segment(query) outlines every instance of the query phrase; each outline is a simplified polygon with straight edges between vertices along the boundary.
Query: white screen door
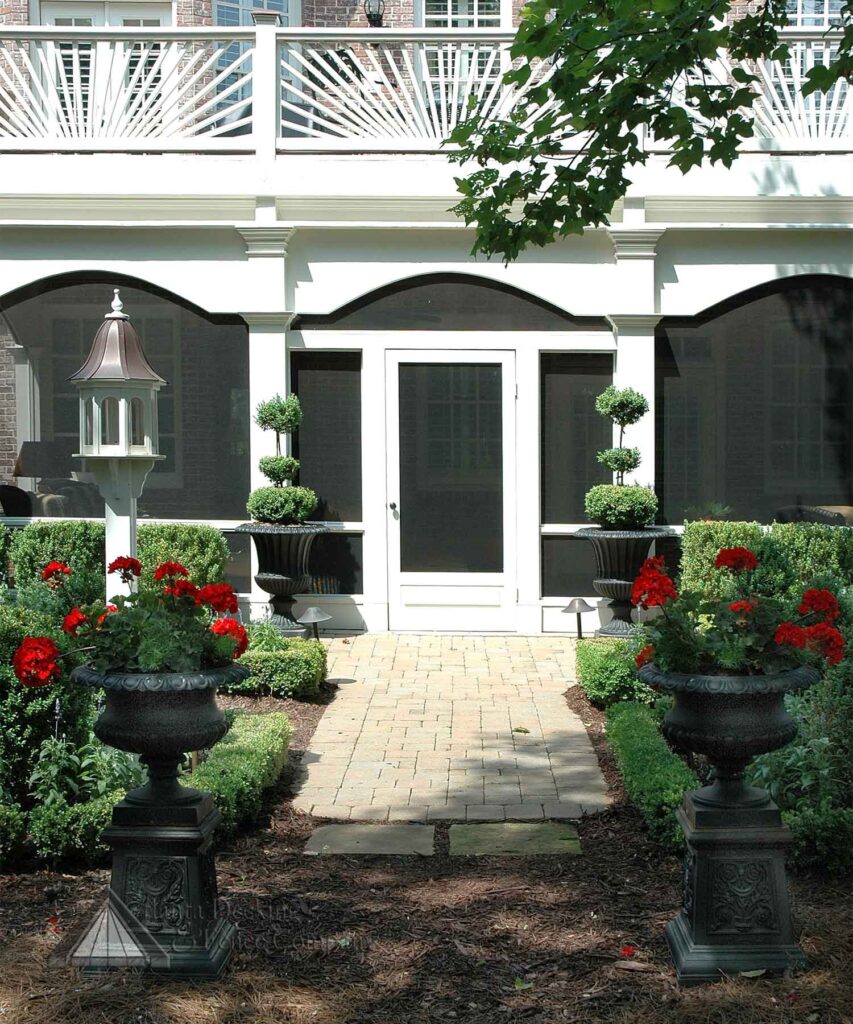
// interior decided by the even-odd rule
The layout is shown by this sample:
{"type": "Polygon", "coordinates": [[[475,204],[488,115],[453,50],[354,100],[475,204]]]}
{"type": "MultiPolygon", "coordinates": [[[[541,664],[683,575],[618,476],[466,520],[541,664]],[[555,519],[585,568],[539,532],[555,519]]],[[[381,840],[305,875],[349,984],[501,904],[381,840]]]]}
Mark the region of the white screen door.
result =
{"type": "Polygon", "coordinates": [[[395,630],[501,631],[514,628],[516,598],[515,547],[515,353],[499,351],[428,351],[389,351],[387,357],[389,624],[395,630]]]}

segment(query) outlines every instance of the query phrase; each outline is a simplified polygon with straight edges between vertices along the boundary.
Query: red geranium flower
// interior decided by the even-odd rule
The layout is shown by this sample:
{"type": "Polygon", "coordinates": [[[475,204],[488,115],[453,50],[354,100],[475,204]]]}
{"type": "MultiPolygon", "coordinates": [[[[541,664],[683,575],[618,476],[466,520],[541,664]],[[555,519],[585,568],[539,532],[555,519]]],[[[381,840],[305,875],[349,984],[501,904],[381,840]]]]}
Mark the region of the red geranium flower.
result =
{"type": "Polygon", "coordinates": [[[245,629],[236,619],[226,617],[215,620],[210,627],[211,631],[220,636],[229,636],[235,640],[234,658],[239,658],[246,650],[248,646],[248,637],[245,629]]]}
{"type": "Polygon", "coordinates": [[[812,613],[821,614],[825,622],[832,622],[837,618],[840,612],[838,601],[834,594],[828,590],[811,588],[805,591],[801,603],[798,608],[799,614],[806,615],[812,613]]]}
{"type": "Polygon", "coordinates": [[[679,596],[672,580],[663,570],[665,563],[663,557],[645,559],[640,571],[633,584],[631,599],[634,604],[646,609],[650,607],[663,605],[668,600],[676,600],[679,596]]]}
{"type": "Polygon", "coordinates": [[[804,628],[790,622],[784,622],[777,627],[774,636],[774,640],[776,644],[796,647],[800,649],[805,649],[807,638],[804,628]]]}
{"type": "Polygon", "coordinates": [[[635,662],[638,669],[642,667],[653,660],[654,654],[654,647],[651,645],[645,645],[635,657],[635,662]]]}
{"type": "Polygon", "coordinates": [[[42,580],[47,581],[62,575],[70,575],[71,571],[68,565],[60,561],[52,560],[42,569],[42,580]]]}
{"type": "Polygon", "coordinates": [[[718,553],[715,560],[715,568],[727,568],[734,572],[754,570],[758,564],[757,558],[753,552],[744,547],[722,548],[718,553]]]}
{"type": "Polygon", "coordinates": [[[757,603],[749,600],[738,600],[729,605],[729,610],[735,613],[747,614],[753,612],[757,603]]]}
{"type": "Polygon", "coordinates": [[[209,584],[201,588],[198,593],[198,601],[209,606],[219,612],[237,613],[238,607],[237,597],[231,585],[226,583],[219,583],[215,584],[209,584]]]}
{"type": "Polygon", "coordinates": [[[164,588],[163,593],[177,597],[188,597],[199,603],[199,589],[192,581],[185,579],[175,579],[172,583],[164,588]]]}
{"type": "Polygon", "coordinates": [[[116,612],[119,610],[117,606],[111,603],[107,604],[104,612],[98,617],[97,621],[97,625],[100,626],[104,621],[108,615],[116,612]]]}
{"type": "Polygon", "coordinates": [[[87,617],[79,608],[75,607],[64,617],[61,627],[64,632],[76,638],[79,627],[88,621],[87,617]]]}
{"type": "Polygon", "coordinates": [[[59,649],[52,639],[45,637],[25,637],[13,656],[13,669],[16,676],[24,686],[39,687],[48,685],[61,674],[56,660],[59,655],[59,649]]]}
{"type": "Polygon", "coordinates": [[[827,622],[821,622],[803,629],[805,637],[805,645],[808,649],[816,651],[826,658],[830,665],[838,665],[843,657],[845,642],[841,633],[827,622]]]}
{"type": "Polygon", "coordinates": [[[637,952],[637,948],[633,945],[623,945],[620,949],[619,953],[620,957],[626,958],[633,956],[637,952]]]}
{"type": "Polygon", "coordinates": [[[133,557],[127,556],[120,556],[112,561],[108,567],[108,573],[118,573],[123,582],[128,583],[132,582],[135,577],[139,577],[142,572],[142,566],[139,560],[133,557]]]}
{"type": "Polygon", "coordinates": [[[153,577],[154,581],[159,582],[166,578],[171,579],[178,576],[186,577],[190,576],[188,570],[180,563],[173,561],[167,561],[158,566],[153,573],[153,577]]]}

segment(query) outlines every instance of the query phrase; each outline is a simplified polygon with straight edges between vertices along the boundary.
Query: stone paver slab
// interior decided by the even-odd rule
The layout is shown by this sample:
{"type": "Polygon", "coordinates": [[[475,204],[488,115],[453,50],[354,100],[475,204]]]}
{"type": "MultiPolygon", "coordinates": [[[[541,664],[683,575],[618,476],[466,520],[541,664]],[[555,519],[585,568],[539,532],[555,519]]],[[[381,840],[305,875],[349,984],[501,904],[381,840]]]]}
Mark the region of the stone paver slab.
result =
{"type": "Polygon", "coordinates": [[[364,824],[327,825],[316,828],[307,842],[303,852],[308,855],[390,855],[395,856],[406,855],[433,856],[434,827],[429,825],[400,823],[392,825],[364,824]]]}
{"type": "Polygon", "coordinates": [[[449,831],[451,856],[529,856],[563,854],[579,855],[581,851],[577,830],[573,826],[548,822],[537,824],[527,824],[515,822],[501,822],[503,823],[452,825],[449,831]]]}

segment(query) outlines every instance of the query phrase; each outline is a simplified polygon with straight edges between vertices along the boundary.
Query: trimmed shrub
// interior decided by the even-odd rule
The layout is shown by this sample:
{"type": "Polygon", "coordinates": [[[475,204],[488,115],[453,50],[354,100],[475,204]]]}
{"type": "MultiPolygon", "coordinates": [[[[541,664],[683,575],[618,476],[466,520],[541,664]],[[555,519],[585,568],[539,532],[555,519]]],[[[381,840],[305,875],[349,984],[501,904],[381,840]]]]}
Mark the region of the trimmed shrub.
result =
{"type": "Polygon", "coordinates": [[[178,561],[188,570],[190,578],[200,586],[224,581],[231,551],[223,534],[215,528],[204,524],[183,524],[179,523],[159,524],[140,524],[138,531],[138,556],[143,566],[143,583],[151,583],[153,570],[165,561],[178,561]]]}
{"type": "Polygon", "coordinates": [[[82,803],[70,804],[63,800],[36,807],[29,813],[29,828],[30,836],[37,853],[41,856],[52,860],[69,859],[91,862],[101,858],[107,850],[101,839],[103,831],[111,822],[112,808],[124,795],[124,791],[118,790],[82,803]]]}
{"type": "MultiPolygon", "coordinates": [[[[88,737],[94,710],[94,693],[87,688],[71,684],[65,671],[54,685],[41,688],[24,687],[15,676],[11,666],[13,653],[26,635],[52,636],[63,650],[67,638],[57,628],[57,620],[43,613],[16,604],[0,606],[0,790],[5,790],[16,804],[26,808],[28,804],[28,781],[35,765],[42,742],[55,734],[55,707],[58,701],[60,729],[72,744],[83,744],[88,737]]],[[[71,668],[64,659],[59,665],[66,671],[71,668]]]]}
{"type": "Polygon", "coordinates": [[[636,700],[650,705],[655,699],[655,693],[638,679],[635,661],[635,646],[629,641],[613,638],[579,639],[576,651],[578,682],[590,701],[597,706],[605,707],[620,701],[636,700]]]}
{"type": "Polygon", "coordinates": [[[637,485],[601,484],[591,487],[585,497],[585,512],[589,519],[608,529],[636,529],[644,527],[652,523],[657,513],[658,501],[654,491],[649,488],[637,485]]]}
{"type": "Polygon", "coordinates": [[[282,697],[307,698],[317,694],[326,676],[326,648],[318,641],[295,637],[283,637],[271,623],[260,622],[248,625],[250,647],[240,660],[240,664],[250,669],[252,674],[247,679],[236,682],[223,689],[227,692],[282,697]]]}
{"type": "Polygon", "coordinates": [[[842,807],[823,806],[783,812],[783,819],[793,832],[793,842],[790,852],[790,859],[800,867],[812,867],[827,871],[842,873],[853,869],[853,807],[842,807]]]}
{"type": "Polygon", "coordinates": [[[297,486],[284,487],[271,486],[258,488],[251,493],[247,502],[247,513],[257,522],[285,525],[294,525],[302,523],[315,511],[318,501],[315,492],[308,488],[297,486]]]}
{"type": "Polygon", "coordinates": [[[74,595],[79,603],[89,603],[103,597],[104,536],[104,523],[74,520],[58,520],[54,522],[41,522],[33,523],[16,532],[10,546],[10,557],[16,586],[23,594],[32,589],[43,590],[41,578],[42,569],[50,560],[59,560],[69,565],[72,570],[75,589],[74,595]]]}
{"type": "Polygon", "coordinates": [[[627,795],[643,817],[653,839],[666,850],[680,851],[684,844],[683,835],[675,817],[675,811],[680,806],[684,793],[699,786],[698,778],[667,745],[650,710],[645,706],[634,703],[622,703],[611,706],[607,713],[607,737],[622,775],[627,795]]]}
{"type": "Polygon", "coordinates": [[[263,792],[276,782],[285,764],[293,730],[287,716],[281,713],[254,715],[241,713],[236,716],[230,730],[219,744],[212,748],[208,757],[193,773],[182,780],[185,784],[211,793],[222,816],[222,822],[218,829],[225,835],[231,835],[241,826],[254,820],[261,807],[263,792]]]}
{"type": "Polygon", "coordinates": [[[9,551],[13,535],[11,530],[4,525],[0,523],[0,583],[8,583],[11,576],[9,562],[9,551]]]}
{"type": "Polygon", "coordinates": [[[810,584],[816,577],[827,576],[835,577],[845,586],[849,586],[853,578],[853,527],[842,527],[811,523],[773,523],[770,528],[770,536],[773,542],[780,547],[791,564],[796,575],[795,585],[810,584]]]}
{"type": "Polygon", "coordinates": [[[17,805],[3,802],[0,806],[0,869],[14,861],[19,854],[25,838],[26,830],[26,820],[24,812],[17,805]]]}

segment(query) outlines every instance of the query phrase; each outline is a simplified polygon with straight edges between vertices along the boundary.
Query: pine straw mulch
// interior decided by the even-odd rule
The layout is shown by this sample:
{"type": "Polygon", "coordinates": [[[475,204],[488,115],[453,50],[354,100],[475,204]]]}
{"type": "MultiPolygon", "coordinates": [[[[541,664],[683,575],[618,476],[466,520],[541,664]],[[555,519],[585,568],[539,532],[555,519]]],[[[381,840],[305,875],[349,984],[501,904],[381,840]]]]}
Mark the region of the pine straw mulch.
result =
{"type": "MultiPolygon", "coordinates": [[[[680,873],[676,860],[660,857],[644,835],[639,818],[615,788],[613,810],[580,823],[583,857],[449,859],[446,826],[438,827],[437,855],[430,858],[307,858],[298,853],[314,822],[290,809],[286,777],[271,798],[259,827],[219,853],[219,878],[224,910],[239,927],[239,946],[231,970],[217,983],[197,984],[164,982],[129,973],[87,978],[50,963],[102,902],[109,875],[104,870],[62,875],[45,871],[0,878],[0,1023],[27,1024],[421,1024],[450,1021],[454,1024],[557,1024],[562,1021],[589,1024],[701,1024],[845,1024],[850,1021],[850,940],[853,918],[847,887],[841,882],[800,876],[792,879],[796,924],[813,968],[785,979],[739,979],[699,989],[677,989],[663,936],[664,925],[678,909],[680,873]],[[637,947],[632,958],[619,957],[623,944],[637,947]]],[[[568,703],[583,716],[609,783],[619,784],[603,735],[602,716],[572,689],[568,703]]],[[[296,726],[295,751],[305,745],[323,707],[267,701],[263,710],[288,709],[296,726]]]]}

